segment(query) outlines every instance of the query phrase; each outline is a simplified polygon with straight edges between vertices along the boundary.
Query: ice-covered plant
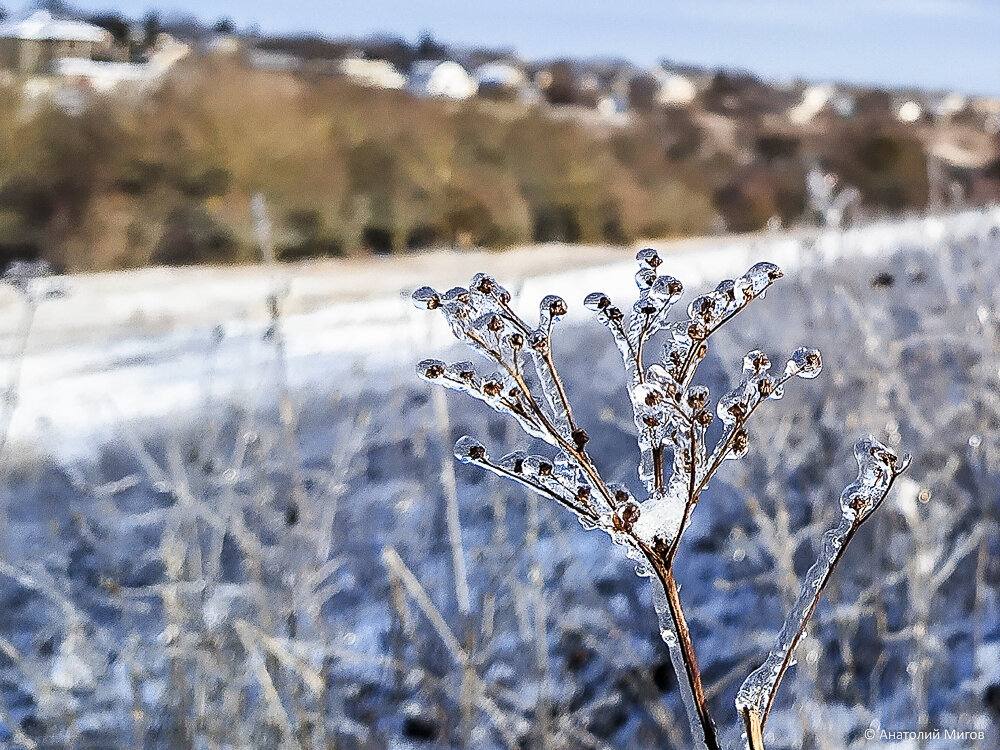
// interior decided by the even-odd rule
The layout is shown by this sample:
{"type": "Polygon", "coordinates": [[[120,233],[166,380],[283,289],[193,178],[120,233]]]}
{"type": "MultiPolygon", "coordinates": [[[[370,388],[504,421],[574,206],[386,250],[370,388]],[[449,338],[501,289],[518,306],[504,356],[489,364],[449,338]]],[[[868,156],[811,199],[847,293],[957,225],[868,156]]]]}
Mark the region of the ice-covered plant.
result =
{"type": "MultiPolygon", "coordinates": [[[[661,257],[648,248],[637,253],[639,297],[628,314],[603,293],[588,294],[584,303],[610,331],[622,357],[639,445],[638,475],[645,488],[645,499],[636,499],[626,487],[605,482],[587,449],[589,437],[574,415],[550,348],[553,324],[569,311],[564,299],[550,295],[541,300],[538,325],[529,324],[513,310],[511,294],[487,274],[476,274],[467,288],[454,288],[442,294],[426,286],[413,292],[417,307],[442,311],[455,336],[488,360],[495,370],[483,375],[468,361],[449,364],[431,358],[418,363],[418,373],[422,379],[468,394],[516,421],[527,434],[554,447],[554,456],[531,455],[518,451],[495,460],[480,441],[466,435],[456,442],[455,457],[520,484],[572,510],[585,527],[604,530],[637,562],[637,573],[653,579],[654,604],[678,679],[696,747],[712,750],[722,747],[704,692],[694,648],[673,573],[681,538],[707,485],[726,459],[742,458],[749,446],[748,420],[763,402],[782,398],[784,385],[794,377],[814,379],[823,368],[819,351],[807,347],[795,350],[780,371],[772,372],[770,359],[759,349],[746,354],[739,383],[711,408],[708,388],[693,382],[712,335],[783,275],[773,263],[758,263],[737,279],[723,281],[712,291],[693,299],[684,314],[671,321],[670,313],[684,292],[679,280],[660,273],[661,257]],[[654,336],[663,333],[665,340],[659,360],[647,365],[654,336]],[[717,416],[722,422],[722,431],[708,429],[717,416]]],[[[736,700],[750,750],[763,748],[762,733],[775,693],[820,596],[850,539],[883,501],[894,480],[909,462],[870,437],[857,442],[858,479],[840,495],[841,521],[823,537],[822,548],[766,661],[744,681],[736,700]]]]}

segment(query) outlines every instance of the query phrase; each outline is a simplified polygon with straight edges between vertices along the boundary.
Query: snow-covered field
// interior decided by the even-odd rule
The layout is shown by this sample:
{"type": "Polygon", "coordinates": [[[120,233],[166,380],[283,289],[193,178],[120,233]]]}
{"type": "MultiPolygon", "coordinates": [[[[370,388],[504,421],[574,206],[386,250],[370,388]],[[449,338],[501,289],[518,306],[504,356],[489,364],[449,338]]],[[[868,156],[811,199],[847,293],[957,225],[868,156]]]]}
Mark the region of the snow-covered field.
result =
{"type": "MultiPolygon", "coordinates": [[[[597,288],[620,301],[635,298],[633,250],[551,247],[505,254],[439,255],[260,269],[161,269],[58,280],[66,296],[39,303],[23,353],[24,304],[18,292],[3,290],[0,331],[12,384],[3,460],[0,577],[0,745],[51,747],[686,747],[683,713],[646,589],[623,556],[562,512],[451,460],[451,442],[468,432],[510,449],[523,442],[510,426],[464,399],[439,399],[413,376],[413,363],[427,356],[464,360],[439,317],[413,309],[405,292],[428,282],[445,289],[484,269],[507,284],[527,314],[547,292],[563,295],[573,308],[557,332],[554,351],[604,474],[634,484],[634,448],[617,353],[606,331],[578,303],[597,288]],[[272,320],[267,299],[274,294],[282,313],[272,320]]],[[[677,564],[699,659],[727,747],[740,742],[731,702],[740,682],[763,658],[853,469],[849,447],[865,431],[915,454],[914,466],[887,506],[848,550],[768,723],[768,748],[918,747],[914,742],[867,741],[864,732],[940,731],[927,747],[996,747],[1000,700],[1000,566],[999,332],[1000,210],[891,221],[841,232],[771,234],[663,246],[668,271],[695,292],[765,259],[781,265],[787,277],[718,336],[701,375],[716,395],[737,375],[743,352],[759,347],[779,357],[803,343],[821,347],[827,364],[821,379],[798,384],[756,422],[748,458],[730,465],[702,502],[677,564]],[[982,733],[983,739],[949,739],[948,730],[982,733]]]]}
{"type": "MultiPolygon", "coordinates": [[[[27,351],[19,360],[18,404],[8,438],[50,449],[57,443],[68,450],[67,440],[107,438],[122,419],[174,418],[198,408],[204,401],[207,377],[215,395],[230,398],[255,385],[249,374],[270,358],[270,347],[259,345],[269,323],[268,298],[277,295],[283,312],[281,323],[289,376],[298,388],[341,386],[359,364],[381,371],[410,360],[422,348],[443,346],[449,333],[413,311],[408,292],[426,282],[446,288],[463,283],[476,271],[485,268],[519,294],[529,306],[549,292],[577,301],[597,287],[620,299],[634,296],[634,250],[543,246],[508,253],[438,253],[401,259],[303,264],[277,268],[196,269],[153,269],[51,280],[64,294],[41,305],[32,322],[27,351]]],[[[772,234],[680,241],[658,247],[669,255],[670,272],[693,287],[740,273],[762,257],[793,273],[798,267],[889,255],[900,245],[933,245],[945,236],[979,232],[983,216],[975,212],[947,217],[888,222],[846,232],[772,234]]],[[[24,330],[23,304],[18,292],[0,288],[0,341],[13,361],[24,330]]],[[[579,323],[588,314],[577,304],[568,318],[579,323]]]]}

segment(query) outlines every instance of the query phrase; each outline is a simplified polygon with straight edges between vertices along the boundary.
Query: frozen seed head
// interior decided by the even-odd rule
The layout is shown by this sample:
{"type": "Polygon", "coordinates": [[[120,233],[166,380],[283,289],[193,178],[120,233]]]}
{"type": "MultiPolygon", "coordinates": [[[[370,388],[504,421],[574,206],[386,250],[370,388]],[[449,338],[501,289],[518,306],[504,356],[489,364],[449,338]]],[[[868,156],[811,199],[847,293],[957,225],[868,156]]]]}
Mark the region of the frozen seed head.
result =
{"type": "Polygon", "coordinates": [[[431,381],[439,379],[445,374],[446,370],[445,364],[442,361],[434,359],[425,359],[418,363],[416,370],[418,376],[422,379],[431,381]]]}
{"type": "Polygon", "coordinates": [[[635,281],[640,290],[647,290],[655,283],[657,276],[655,270],[647,266],[641,266],[635,275],[635,281]]]}
{"type": "Polygon", "coordinates": [[[634,502],[625,502],[620,510],[620,517],[629,529],[639,518],[640,514],[640,508],[638,504],[634,502]]]}
{"type": "Polygon", "coordinates": [[[701,341],[707,337],[707,330],[703,324],[696,322],[692,322],[687,329],[687,335],[694,341],[701,341]]]}
{"type": "Polygon", "coordinates": [[[746,274],[754,284],[755,289],[762,290],[778,279],[782,278],[784,274],[778,266],[773,263],[767,262],[760,262],[751,267],[746,274]]]}
{"type": "Polygon", "coordinates": [[[818,349],[807,347],[800,347],[794,351],[786,364],[784,373],[786,377],[795,376],[805,379],[812,379],[818,376],[822,369],[822,359],[818,349]]]}
{"type": "Polygon", "coordinates": [[[444,302],[456,302],[467,305],[471,299],[468,290],[462,287],[454,287],[445,292],[442,298],[444,302]]]}
{"type": "Polygon", "coordinates": [[[771,363],[768,357],[761,350],[753,350],[744,356],[743,365],[744,374],[760,374],[770,369],[771,363]]]}
{"type": "Polygon", "coordinates": [[[703,409],[707,403],[709,395],[709,389],[704,386],[693,386],[688,389],[687,396],[687,401],[688,405],[692,410],[697,411],[703,409]]]}
{"type": "Polygon", "coordinates": [[[482,386],[482,390],[485,395],[492,398],[500,396],[503,390],[503,384],[498,380],[492,378],[483,382],[482,386]]]}
{"type": "Polygon", "coordinates": [[[688,317],[692,319],[708,323],[712,322],[715,318],[716,304],[716,298],[711,294],[697,297],[688,305],[688,317]]]}
{"type": "Polygon", "coordinates": [[[470,288],[484,295],[491,295],[496,286],[495,282],[490,276],[480,273],[476,273],[472,278],[470,282],[470,288]]]}
{"type": "Polygon", "coordinates": [[[547,350],[549,343],[549,338],[542,332],[537,330],[530,333],[528,339],[528,343],[531,348],[537,351],[543,352],[547,350]]]}
{"type": "Polygon", "coordinates": [[[859,467],[857,480],[847,487],[842,494],[840,500],[842,515],[856,524],[863,522],[878,506],[884,499],[894,479],[907,468],[910,462],[910,456],[906,454],[899,456],[889,448],[869,435],[858,441],[854,448],[854,455],[859,467]]]}
{"type": "Polygon", "coordinates": [[[601,292],[594,292],[587,295],[584,300],[584,306],[588,309],[595,312],[600,312],[604,311],[611,306],[611,300],[607,295],[601,292]]]}
{"type": "Polygon", "coordinates": [[[636,258],[640,265],[641,266],[647,266],[654,269],[662,264],[662,260],[655,249],[651,248],[645,248],[637,252],[636,258]]]}
{"type": "Polygon", "coordinates": [[[679,298],[683,292],[683,286],[681,282],[675,278],[670,276],[664,275],[657,278],[650,291],[650,295],[654,298],[672,302],[679,298]]]}
{"type": "Polygon", "coordinates": [[[761,397],[766,398],[770,397],[776,391],[776,385],[774,380],[768,377],[765,377],[757,381],[757,390],[761,397]]]}
{"type": "Polygon", "coordinates": [[[431,287],[427,286],[423,286],[413,292],[411,298],[415,307],[421,309],[434,310],[441,306],[441,296],[431,287]]]}
{"type": "Polygon", "coordinates": [[[446,366],[446,372],[453,377],[464,382],[469,383],[473,382],[476,374],[474,366],[471,361],[462,361],[446,366]]]}
{"type": "Polygon", "coordinates": [[[511,299],[511,294],[492,277],[483,273],[477,273],[471,278],[469,289],[471,295],[490,298],[501,305],[505,305],[509,303],[511,299]]]}
{"type": "Polygon", "coordinates": [[[487,460],[487,455],[485,447],[477,440],[469,436],[462,436],[456,443],[454,449],[454,455],[461,463],[479,463],[487,460]]]}
{"type": "Polygon", "coordinates": [[[564,299],[556,295],[549,295],[544,297],[540,304],[540,310],[543,316],[547,315],[551,320],[557,320],[568,312],[567,304],[564,299]]]}
{"type": "Polygon", "coordinates": [[[523,451],[516,451],[506,455],[500,460],[499,465],[504,469],[515,474],[522,474],[524,467],[524,462],[528,454],[523,451]]]}

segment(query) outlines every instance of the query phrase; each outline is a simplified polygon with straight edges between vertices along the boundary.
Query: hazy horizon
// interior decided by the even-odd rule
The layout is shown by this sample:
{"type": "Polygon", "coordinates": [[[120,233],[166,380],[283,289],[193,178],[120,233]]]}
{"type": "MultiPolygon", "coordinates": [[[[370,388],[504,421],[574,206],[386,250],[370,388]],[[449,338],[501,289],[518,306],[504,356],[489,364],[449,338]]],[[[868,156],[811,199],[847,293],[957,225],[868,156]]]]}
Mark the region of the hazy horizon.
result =
{"type": "Polygon", "coordinates": [[[228,16],[241,28],[257,26],[264,32],[317,34],[335,38],[387,34],[413,40],[426,31],[442,42],[455,45],[510,48],[529,60],[556,57],[622,57],[646,66],[662,59],[698,65],[744,69],[769,79],[792,79],[957,90],[973,94],[1000,95],[1000,57],[991,52],[1000,33],[1000,6],[986,0],[888,0],[875,6],[856,0],[835,3],[770,0],[749,4],[728,0],[708,0],[697,6],[642,0],[627,8],[591,0],[582,0],[573,7],[549,0],[514,0],[485,7],[459,6],[439,0],[416,0],[403,4],[386,0],[371,0],[363,6],[352,3],[317,4],[296,0],[279,4],[253,0],[236,5],[218,0],[171,0],[161,5],[142,0],[83,0],[73,5],[87,11],[112,10],[138,17],[151,10],[192,15],[209,22],[228,16]]]}

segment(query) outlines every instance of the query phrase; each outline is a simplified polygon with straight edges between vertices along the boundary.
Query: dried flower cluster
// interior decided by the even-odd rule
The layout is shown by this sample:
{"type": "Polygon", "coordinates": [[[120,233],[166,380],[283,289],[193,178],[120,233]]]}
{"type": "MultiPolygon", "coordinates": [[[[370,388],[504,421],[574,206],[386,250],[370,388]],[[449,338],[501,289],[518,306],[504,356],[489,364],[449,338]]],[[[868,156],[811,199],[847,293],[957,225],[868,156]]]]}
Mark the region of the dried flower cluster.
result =
{"type": "MultiPolygon", "coordinates": [[[[647,495],[640,502],[624,486],[606,483],[587,450],[588,434],[577,422],[551,353],[552,326],[569,310],[563,298],[550,295],[541,300],[538,325],[529,324],[512,309],[510,293],[488,275],[476,274],[467,288],[453,288],[443,294],[424,286],[412,294],[417,307],[442,311],[454,334],[488,360],[493,371],[482,375],[471,362],[445,363],[431,358],[418,363],[418,375],[427,381],[464,392],[517,421],[526,433],[554,447],[553,456],[530,455],[519,451],[494,460],[481,442],[466,435],[455,444],[455,457],[520,484],[571,509],[585,527],[605,530],[637,563],[637,572],[654,580],[654,601],[686,706],[696,747],[720,748],[672,570],[679,543],[703,492],[725,459],[740,459],[749,449],[748,420],[763,402],[782,398],[784,385],[794,377],[814,379],[823,367],[818,350],[797,348],[777,373],[766,355],[757,349],[745,355],[740,382],[711,408],[708,388],[693,383],[699,364],[705,359],[711,335],[765,292],[783,273],[772,263],[758,263],[737,279],[723,281],[711,292],[692,299],[685,314],[671,322],[670,313],[684,292],[680,281],[659,271],[663,261],[653,249],[637,253],[639,297],[628,314],[603,293],[588,294],[584,303],[610,331],[622,357],[639,445],[638,474],[647,495]],[[665,339],[659,360],[647,366],[646,361],[657,333],[665,339]],[[722,433],[710,441],[707,430],[716,417],[723,423],[722,433]]],[[[745,681],[737,700],[751,748],[762,748],[761,731],[776,690],[819,597],[850,538],[881,502],[907,462],[870,437],[856,444],[859,478],[842,494],[842,522],[824,537],[820,558],[807,575],[801,593],[767,661],[745,681]]]]}

